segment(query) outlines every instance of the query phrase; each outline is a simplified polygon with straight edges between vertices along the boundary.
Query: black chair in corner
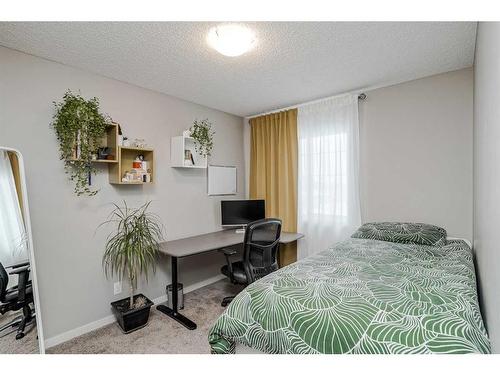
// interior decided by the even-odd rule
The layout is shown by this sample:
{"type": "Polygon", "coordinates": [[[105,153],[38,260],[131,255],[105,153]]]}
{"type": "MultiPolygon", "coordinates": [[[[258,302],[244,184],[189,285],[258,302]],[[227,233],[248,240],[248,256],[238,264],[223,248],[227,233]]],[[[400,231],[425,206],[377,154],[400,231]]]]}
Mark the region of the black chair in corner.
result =
{"type": "Polygon", "coordinates": [[[0,262],[0,314],[4,314],[10,311],[14,311],[23,310],[23,315],[16,318],[12,321],[4,326],[0,327],[0,333],[10,328],[14,330],[17,328],[16,340],[24,337],[26,325],[34,321],[34,312],[30,306],[33,302],[33,297],[32,284],[29,278],[30,266],[28,261],[8,268],[12,270],[8,273],[0,262]],[[18,275],[18,285],[11,288],[7,289],[9,274],[14,275],[18,275]]]}
{"type": "MultiPolygon", "coordinates": [[[[222,249],[220,250],[226,257],[227,264],[221,268],[221,272],[230,279],[233,284],[248,285],[261,278],[275,271],[279,268],[278,263],[278,257],[279,243],[281,232],[282,220],[270,218],[256,221],[248,224],[245,230],[243,260],[231,263],[230,257],[238,253],[232,249],[222,249]]],[[[233,300],[235,296],[230,296],[223,299],[221,306],[226,306],[233,300]]]]}

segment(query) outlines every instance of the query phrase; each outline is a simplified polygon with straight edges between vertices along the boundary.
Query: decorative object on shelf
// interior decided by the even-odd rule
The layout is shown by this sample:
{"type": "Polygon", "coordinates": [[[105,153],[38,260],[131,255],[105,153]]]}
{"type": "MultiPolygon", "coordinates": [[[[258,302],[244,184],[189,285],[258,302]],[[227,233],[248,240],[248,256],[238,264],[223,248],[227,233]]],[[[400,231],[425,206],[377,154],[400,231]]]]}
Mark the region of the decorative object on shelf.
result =
{"type": "Polygon", "coordinates": [[[109,156],[110,158],[110,155],[112,160],[113,159],[113,155],[111,155],[111,149],[110,147],[99,147],[98,149],[98,153],[97,160],[110,160],[109,156]]]}
{"type": "Polygon", "coordinates": [[[145,143],[144,139],[140,139],[136,138],[134,141],[134,147],[141,148],[146,148],[147,146],[146,141],[145,143]]]}
{"type": "Polygon", "coordinates": [[[195,165],[193,156],[191,150],[185,150],[184,153],[185,151],[184,165],[187,166],[193,166],[195,165]]]}
{"type": "Polygon", "coordinates": [[[142,167],[142,162],[144,159],[145,158],[141,155],[138,155],[133,162],[133,165],[132,165],[134,169],[141,169],[142,167]]]}
{"type": "Polygon", "coordinates": [[[130,147],[130,142],[128,138],[127,137],[123,137],[122,143],[121,146],[126,147],[130,147]]]}
{"type": "Polygon", "coordinates": [[[66,172],[70,175],[70,180],[75,182],[74,192],[79,196],[84,195],[92,196],[99,191],[90,189],[91,180],[90,175],[97,172],[91,162],[102,140],[106,133],[106,129],[111,123],[109,116],[99,113],[99,102],[97,98],[86,100],[79,94],[73,94],[69,89],[64,95],[61,103],[54,102],[56,111],[53,118],[52,126],[54,127],[59,143],[60,159],[64,160],[66,172]]]}
{"type": "Polygon", "coordinates": [[[118,123],[114,123],[118,128],[118,145],[121,146],[123,145],[123,137],[124,139],[123,134],[121,128],[121,127],[118,123]]]}
{"type": "Polygon", "coordinates": [[[159,251],[160,243],[163,239],[163,227],[158,216],[148,211],[151,201],[138,208],[129,208],[124,200],[124,208],[114,204],[114,208],[107,220],[99,226],[114,224],[117,228],[107,237],[102,263],[107,278],[117,276],[119,280],[128,279],[130,287],[130,296],[126,298],[111,303],[112,309],[123,332],[127,333],[146,326],[149,319],[150,307],[154,304],[142,294],[134,295],[139,277],[144,274],[147,282],[150,268],[154,273],[159,251]]]}
{"type": "Polygon", "coordinates": [[[122,177],[122,182],[135,183],[145,182],[144,181],[144,177],[143,177],[146,172],[135,168],[134,168],[130,171],[126,171],[123,178],[122,177]]]}
{"type": "Polygon", "coordinates": [[[194,139],[196,152],[200,154],[201,156],[206,157],[210,156],[213,148],[213,137],[215,132],[211,130],[212,125],[207,118],[201,121],[195,120],[192,127],[190,129],[190,136],[194,139]]]}
{"type": "Polygon", "coordinates": [[[133,184],[152,183],[153,165],[153,150],[149,149],[128,148],[120,147],[119,151],[121,154],[120,160],[117,166],[109,167],[114,170],[110,173],[110,182],[113,184],[133,184]],[[119,173],[119,179],[117,180],[114,173],[119,173]]]}

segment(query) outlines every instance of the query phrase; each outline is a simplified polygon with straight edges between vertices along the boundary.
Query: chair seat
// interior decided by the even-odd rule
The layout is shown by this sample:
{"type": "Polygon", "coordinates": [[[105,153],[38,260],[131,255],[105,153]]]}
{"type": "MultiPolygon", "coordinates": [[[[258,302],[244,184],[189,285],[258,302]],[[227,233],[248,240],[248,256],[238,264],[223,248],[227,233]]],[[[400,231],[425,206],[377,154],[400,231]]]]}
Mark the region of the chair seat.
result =
{"type": "MultiPolygon", "coordinates": [[[[1,302],[6,303],[17,301],[18,297],[18,290],[17,286],[14,287],[7,290],[6,291],[4,297],[3,297],[1,302]]],[[[32,287],[31,282],[29,282],[26,288],[26,300],[28,300],[32,299],[32,287]]]]}
{"type": "MultiPolygon", "coordinates": [[[[233,262],[232,264],[234,281],[240,284],[247,284],[247,277],[245,272],[243,262],[241,261],[237,261],[239,262],[233,262]]],[[[229,278],[231,278],[228,265],[224,265],[221,269],[221,273],[223,274],[229,278]]]]}

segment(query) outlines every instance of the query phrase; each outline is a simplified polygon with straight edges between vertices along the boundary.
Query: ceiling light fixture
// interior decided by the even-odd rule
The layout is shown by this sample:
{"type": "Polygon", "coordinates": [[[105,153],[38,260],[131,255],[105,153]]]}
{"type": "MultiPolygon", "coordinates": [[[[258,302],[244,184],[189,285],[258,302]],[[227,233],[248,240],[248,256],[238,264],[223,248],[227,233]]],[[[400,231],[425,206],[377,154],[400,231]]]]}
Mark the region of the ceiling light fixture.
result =
{"type": "Polygon", "coordinates": [[[248,28],[244,26],[235,24],[230,24],[226,25],[222,25],[214,27],[209,31],[207,39],[210,46],[223,55],[232,57],[239,56],[250,50],[255,44],[256,39],[254,33],[248,28]]]}

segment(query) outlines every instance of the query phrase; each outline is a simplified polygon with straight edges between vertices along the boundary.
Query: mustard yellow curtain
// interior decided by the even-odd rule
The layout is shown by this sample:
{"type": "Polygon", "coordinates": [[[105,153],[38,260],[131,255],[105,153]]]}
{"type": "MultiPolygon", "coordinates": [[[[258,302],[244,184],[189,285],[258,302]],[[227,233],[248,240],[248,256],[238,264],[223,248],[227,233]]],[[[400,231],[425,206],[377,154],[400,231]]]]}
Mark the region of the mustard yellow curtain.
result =
{"type": "Polygon", "coordinates": [[[24,218],[23,203],[23,196],[20,173],[19,161],[16,154],[12,152],[7,152],[11,164],[17,193],[22,215],[23,215],[24,218]]]}
{"type": "MultiPolygon", "coordinates": [[[[297,182],[298,160],[297,117],[297,109],[290,110],[266,115],[250,119],[251,135],[250,182],[250,199],[266,199],[266,216],[282,219],[282,231],[297,232],[297,182]]],[[[280,264],[283,266],[296,261],[297,257],[296,243],[280,247],[280,264]]]]}

